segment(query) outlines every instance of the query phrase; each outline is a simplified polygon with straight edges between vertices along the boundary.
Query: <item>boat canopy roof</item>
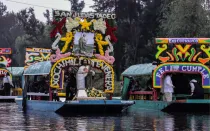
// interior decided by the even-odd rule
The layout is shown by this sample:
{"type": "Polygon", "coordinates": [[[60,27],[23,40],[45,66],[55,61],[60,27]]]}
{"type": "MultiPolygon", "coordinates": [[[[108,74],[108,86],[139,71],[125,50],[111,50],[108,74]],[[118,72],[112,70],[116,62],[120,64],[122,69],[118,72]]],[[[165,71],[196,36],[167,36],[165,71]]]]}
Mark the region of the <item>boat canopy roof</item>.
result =
{"type": "Polygon", "coordinates": [[[12,74],[14,76],[22,76],[24,71],[24,67],[7,67],[7,71],[8,69],[12,74]]]}
{"type": "Polygon", "coordinates": [[[39,62],[32,65],[31,65],[26,69],[25,70],[23,75],[45,75],[49,74],[52,66],[51,61],[42,61],[44,62],[39,62]]]}
{"type": "Polygon", "coordinates": [[[154,70],[156,66],[156,65],[151,64],[153,63],[148,63],[146,64],[141,64],[133,65],[126,69],[122,74],[122,76],[133,76],[148,75],[152,75],[152,70],[154,70]]]}

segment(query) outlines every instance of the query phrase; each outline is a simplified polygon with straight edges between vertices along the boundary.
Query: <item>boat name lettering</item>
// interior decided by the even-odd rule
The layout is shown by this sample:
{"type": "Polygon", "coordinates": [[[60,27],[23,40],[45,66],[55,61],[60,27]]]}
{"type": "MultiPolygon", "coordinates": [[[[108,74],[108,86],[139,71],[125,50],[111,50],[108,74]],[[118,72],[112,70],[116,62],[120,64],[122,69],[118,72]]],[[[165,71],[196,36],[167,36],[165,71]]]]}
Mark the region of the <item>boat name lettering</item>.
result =
{"type": "Polygon", "coordinates": [[[197,66],[183,65],[165,65],[167,66],[160,67],[157,72],[156,75],[156,77],[162,78],[161,77],[164,73],[171,72],[195,72],[195,73],[199,72],[201,75],[202,73],[203,79],[208,79],[210,78],[208,72],[205,68],[201,66],[197,66]]]}

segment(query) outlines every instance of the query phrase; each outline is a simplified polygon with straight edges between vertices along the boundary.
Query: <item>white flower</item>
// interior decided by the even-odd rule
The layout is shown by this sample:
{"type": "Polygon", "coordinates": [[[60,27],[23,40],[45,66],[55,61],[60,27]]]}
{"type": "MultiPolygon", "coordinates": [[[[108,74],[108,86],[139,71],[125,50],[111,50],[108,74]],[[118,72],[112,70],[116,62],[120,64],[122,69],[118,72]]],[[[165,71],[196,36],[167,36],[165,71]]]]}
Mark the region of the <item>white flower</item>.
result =
{"type": "Polygon", "coordinates": [[[66,24],[67,32],[71,32],[73,28],[75,28],[79,26],[79,21],[80,21],[77,17],[73,19],[70,17],[68,17],[66,21],[66,24]]]}
{"type": "Polygon", "coordinates": [[[101,17],[100,19],[96,20],[93,22],[94,26],[94,30],[98,30],[102,32],[102,34],[106,34],[105,33],[107,26],[106,28],[106,23],[101,17]]]}

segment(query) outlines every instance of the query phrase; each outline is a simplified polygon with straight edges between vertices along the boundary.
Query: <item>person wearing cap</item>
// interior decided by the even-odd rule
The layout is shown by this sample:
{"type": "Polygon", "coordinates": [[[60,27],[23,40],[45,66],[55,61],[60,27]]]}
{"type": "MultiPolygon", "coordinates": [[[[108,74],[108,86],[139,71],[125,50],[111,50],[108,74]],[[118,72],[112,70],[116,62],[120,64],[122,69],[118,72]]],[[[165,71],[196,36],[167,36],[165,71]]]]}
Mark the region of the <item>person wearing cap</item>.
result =
{"type": "Polygon", "coordinates": [[[191,89],[191,99],[204,99],[204,88],[203,90],[202,86],[200,86],[198,82],[196,81],[198,80],[193,79],[189,82],[191,89]]]}

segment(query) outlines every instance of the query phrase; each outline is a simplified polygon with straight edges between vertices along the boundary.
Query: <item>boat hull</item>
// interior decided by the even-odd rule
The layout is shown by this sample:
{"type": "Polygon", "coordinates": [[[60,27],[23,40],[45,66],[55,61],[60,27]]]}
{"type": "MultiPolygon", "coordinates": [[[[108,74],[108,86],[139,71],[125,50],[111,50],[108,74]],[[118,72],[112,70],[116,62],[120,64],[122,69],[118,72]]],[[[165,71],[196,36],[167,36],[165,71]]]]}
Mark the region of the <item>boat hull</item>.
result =
{"type": "Polygon", "coordinates": [[[210,111],[210,100],[179,100],[171,102],[158,101],[140,100],[135,100],[135,104],[133,106],[129,107],[128,111],[131,112],[138,112],[139,109],[156,110],[156,111],[171,112],[196,112],[209,113],[210,111]]]}
{"type": "MultiPolygon", "coordinates": [[[[46,101],[36,100],[28,100],[27,103],[27,110],[33,110],[51,112],[55,112],[59,114],[72,114],[79,113],[77,114],[86,113],[120,113],[126,109],[130,106],[134,104],[134,101],[130,101],[114,100],[87,100],[71,101],[67,103],[63,102],[46,101]]],[[[21,109],[22,107],[22,100],[20,99],[16,99],[16,103],[18,104],[21,109]]]]}

